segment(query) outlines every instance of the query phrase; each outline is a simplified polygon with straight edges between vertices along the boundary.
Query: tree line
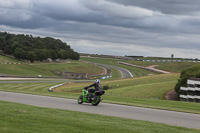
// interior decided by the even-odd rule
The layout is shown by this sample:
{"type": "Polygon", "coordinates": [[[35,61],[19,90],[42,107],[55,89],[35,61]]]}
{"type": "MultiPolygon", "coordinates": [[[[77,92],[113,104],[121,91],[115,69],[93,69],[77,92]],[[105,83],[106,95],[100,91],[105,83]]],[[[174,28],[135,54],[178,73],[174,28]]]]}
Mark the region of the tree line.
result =
{"type": "Polygon", "coordinates": [[[79,54],[72,49],[71,48],[67,43],[60,41],[62,40],[52,38],[50,37],[41,38],[39,37],[34,37],[31,35],[17,34],[12,34],[5,32],[0,32],[0,48],[4,54],[12,55],[13,56],[19,59],[30,60],[31,62],[36,61],[42,61],[48,59],[46,58],[57,59],[68,59],[79,60],[79,54]]]}

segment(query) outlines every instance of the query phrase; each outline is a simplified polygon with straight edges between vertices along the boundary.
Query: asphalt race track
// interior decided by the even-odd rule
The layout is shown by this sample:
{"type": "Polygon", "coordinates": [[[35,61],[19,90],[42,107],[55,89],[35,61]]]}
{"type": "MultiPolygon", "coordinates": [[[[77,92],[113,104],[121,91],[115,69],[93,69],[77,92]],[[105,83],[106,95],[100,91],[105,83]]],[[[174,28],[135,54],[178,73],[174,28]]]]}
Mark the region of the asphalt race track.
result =
{"type": "Polygon", "coordinates": [[[105,115],[109,116],[113,116],[132,119],[139,120],[152,121],[150,122],[162,123],[170,125],[180,126],[190,128],[200,128],[200,115],[198,114],[194,114],[178,112],[153,109],[137,107],[121,105],[104,103],[101,103],[97,106],[93,106],[90,104],[83,104],[81,105],[77,104],[77,100],[60,98],[44,96],[35,95],[18,93],[0,91],[0,100],[13,102],[26,104],[44,107],[62,109],[89,113],[105,115]]]}
{"type": "Polygon", "coordinates": [[[126,69],[119,67],[108,65],[106,66],[111,67],[112,67],[116,69],[121,73],[123,79],[124,78],[132,78],[133,76],[130,71],[129,71],[126,69]]]}
{"type": "Polygon", "coordinates": [[[126,69],[120,67],[109,65],[98,63],[91,62],[82,60],[81,61],[93,64],[101,66],[107,68],[114,68],[118,70],[121,74],[122,78],[132,78],[133,76],[131,73],[131,72],[126,69]]]}

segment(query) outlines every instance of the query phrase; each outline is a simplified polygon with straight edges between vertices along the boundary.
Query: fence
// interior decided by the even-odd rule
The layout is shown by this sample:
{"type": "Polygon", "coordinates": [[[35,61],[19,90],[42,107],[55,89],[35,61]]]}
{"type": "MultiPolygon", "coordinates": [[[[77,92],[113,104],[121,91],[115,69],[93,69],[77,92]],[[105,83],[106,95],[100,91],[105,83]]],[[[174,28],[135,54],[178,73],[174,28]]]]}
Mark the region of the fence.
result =
{"type": "Polygon", "coordinates": [[[200,62],[200,61],[196,60],[143,60],[141,61],[152,62],[200,62]]]}

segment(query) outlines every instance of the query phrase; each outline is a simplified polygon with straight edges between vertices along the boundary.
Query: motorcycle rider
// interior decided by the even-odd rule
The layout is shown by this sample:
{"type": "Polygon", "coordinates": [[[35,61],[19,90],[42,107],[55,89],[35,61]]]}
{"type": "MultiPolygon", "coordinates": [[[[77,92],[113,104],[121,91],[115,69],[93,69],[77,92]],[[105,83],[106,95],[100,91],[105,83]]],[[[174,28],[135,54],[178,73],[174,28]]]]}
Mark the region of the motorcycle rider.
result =
{"type": "Polygon", "coordinates": [[[85,89],[87,90],[87,89],[88,89],[88,94],[88,98],[91,99],[92,95],[92,93],[98,90],[102,90],[102,85],[101,87],[100,81],[101,80],[97,79],[94,81],[96,82],[84,88],[85,89]],[[90,88],[90,87],[94,87],[96,89],[89,89],[87,88],[90,88]]]}

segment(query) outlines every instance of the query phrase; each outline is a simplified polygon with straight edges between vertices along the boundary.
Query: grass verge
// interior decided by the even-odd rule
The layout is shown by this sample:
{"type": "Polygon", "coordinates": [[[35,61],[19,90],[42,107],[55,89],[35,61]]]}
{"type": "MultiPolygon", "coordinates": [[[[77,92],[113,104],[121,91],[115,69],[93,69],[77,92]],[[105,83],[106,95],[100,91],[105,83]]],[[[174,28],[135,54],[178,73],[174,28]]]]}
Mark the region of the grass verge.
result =
{"type": "MultiPolygon", "coordinates": [[[[112,89],[107,90],[105,95],[103,97],[103,102],[111,103],[128,105],[144,107],[150,108],[154,108],[166,110],[170,110],[184,112],[195,113],[200,114],[200,104],[198,103],[185,102],[175,101],[170,101],[164,100],[164,95],[170,90],[172,90],[175,84],[179,74],[165,74],[163,75],[159,75],[143,77],[117,80],[106,80],[101,82],[102,86],[107,85],[112,86],[112,89]]],[[[8,91],[33,94],[50,96],[68,98],[77,99],[81,93],[82,88],[91,84],[90,82],[80,82],[82,83],[69,82],[62,86],[55,89],[55,92],[49,92],[48,89],[50,87],[64,82],[48,83],[44,82],[40,83],[0,83],[0,91],[8,91]]]]}
{"type": "Polygon", "coordinates": [[[154,68],[156,68],[167,71],[179,73],[184,69],[190,67],[194,65],[200,65],[200,63],[194,62],[150,62],[140,61],[124,60],[124,62],[130,63],[136,65],[142,66],[145,67],[153,65],[158,65],[158,66],[154,68]]]}
{"type": "Polygon", "coordinates": [[[85,63],[80,61],[71,61],[68,63],[34,63],[30,65],[35,66],[40,69],[44,68],[48,70],[55,71],[64,71],[69,72],[84,73],[88,73],[89,75],[93,75],[102,73],[103,69],[99,67],[89,63],[85,63]]]}
{"type": "MultiPolygon", "coordinates": [[[[119,60],[120,62],[120,59],[112,59],[98,58],[82,57],[81,56],[81,60],[87,61],[91,62],[104,64],[109,65],[115,66],[119,67],[124,68],[130,71],[134,77],[140,77],[150,75],[150,74],[153,75],[157,74],[157,73],[150,71],[142,69],[129,66],[123,65],[118,63],[119,60]]],[[[119,78],[122,76],[118,77],[119,78]]]]}
{"type": "Polygon", "coordinates": [[[3,56],[0,55],[0,73],[4,75],[8,75],[26,77],[38,77],[38,75],[42,75],[42,77],[52,77],[57,78],[61,77],[61,76],[54,73],[51,71],[63,71],[70,72],[83,73],[87,73],[90,75],[95,75],[99,74],[103,72],[103,70],[102,68],[89,63],[84,63],[80,61],[69,60],[68,62],[64,63],[54,63],[56,62],[50,63],[39,62],[28,64],[27,64],[18,60],[3,56]]]}
{"type": "Polygon", "coordinates": [[[98,115],[71,111],[38,107],[21,104],[0,101],[0,105],[1,109],[0,114],[1,119],[0,120],[0,132],[5,133],[12,133],[10,132],[19,133],[36,133],[40,132],[45,133],[57,133],[62,132],[79,133],[77,132],[86,133],[100,133],[104,132],[115,133],[125,133],[123,132],[130,133],[166,133],[171,132],[176,133],[174,132],[189,133],[194,132],[194,133],[198,132],[197,130],[174,126],[143,121],[132,120],[128,119],[114,117],[98,115]]]}

